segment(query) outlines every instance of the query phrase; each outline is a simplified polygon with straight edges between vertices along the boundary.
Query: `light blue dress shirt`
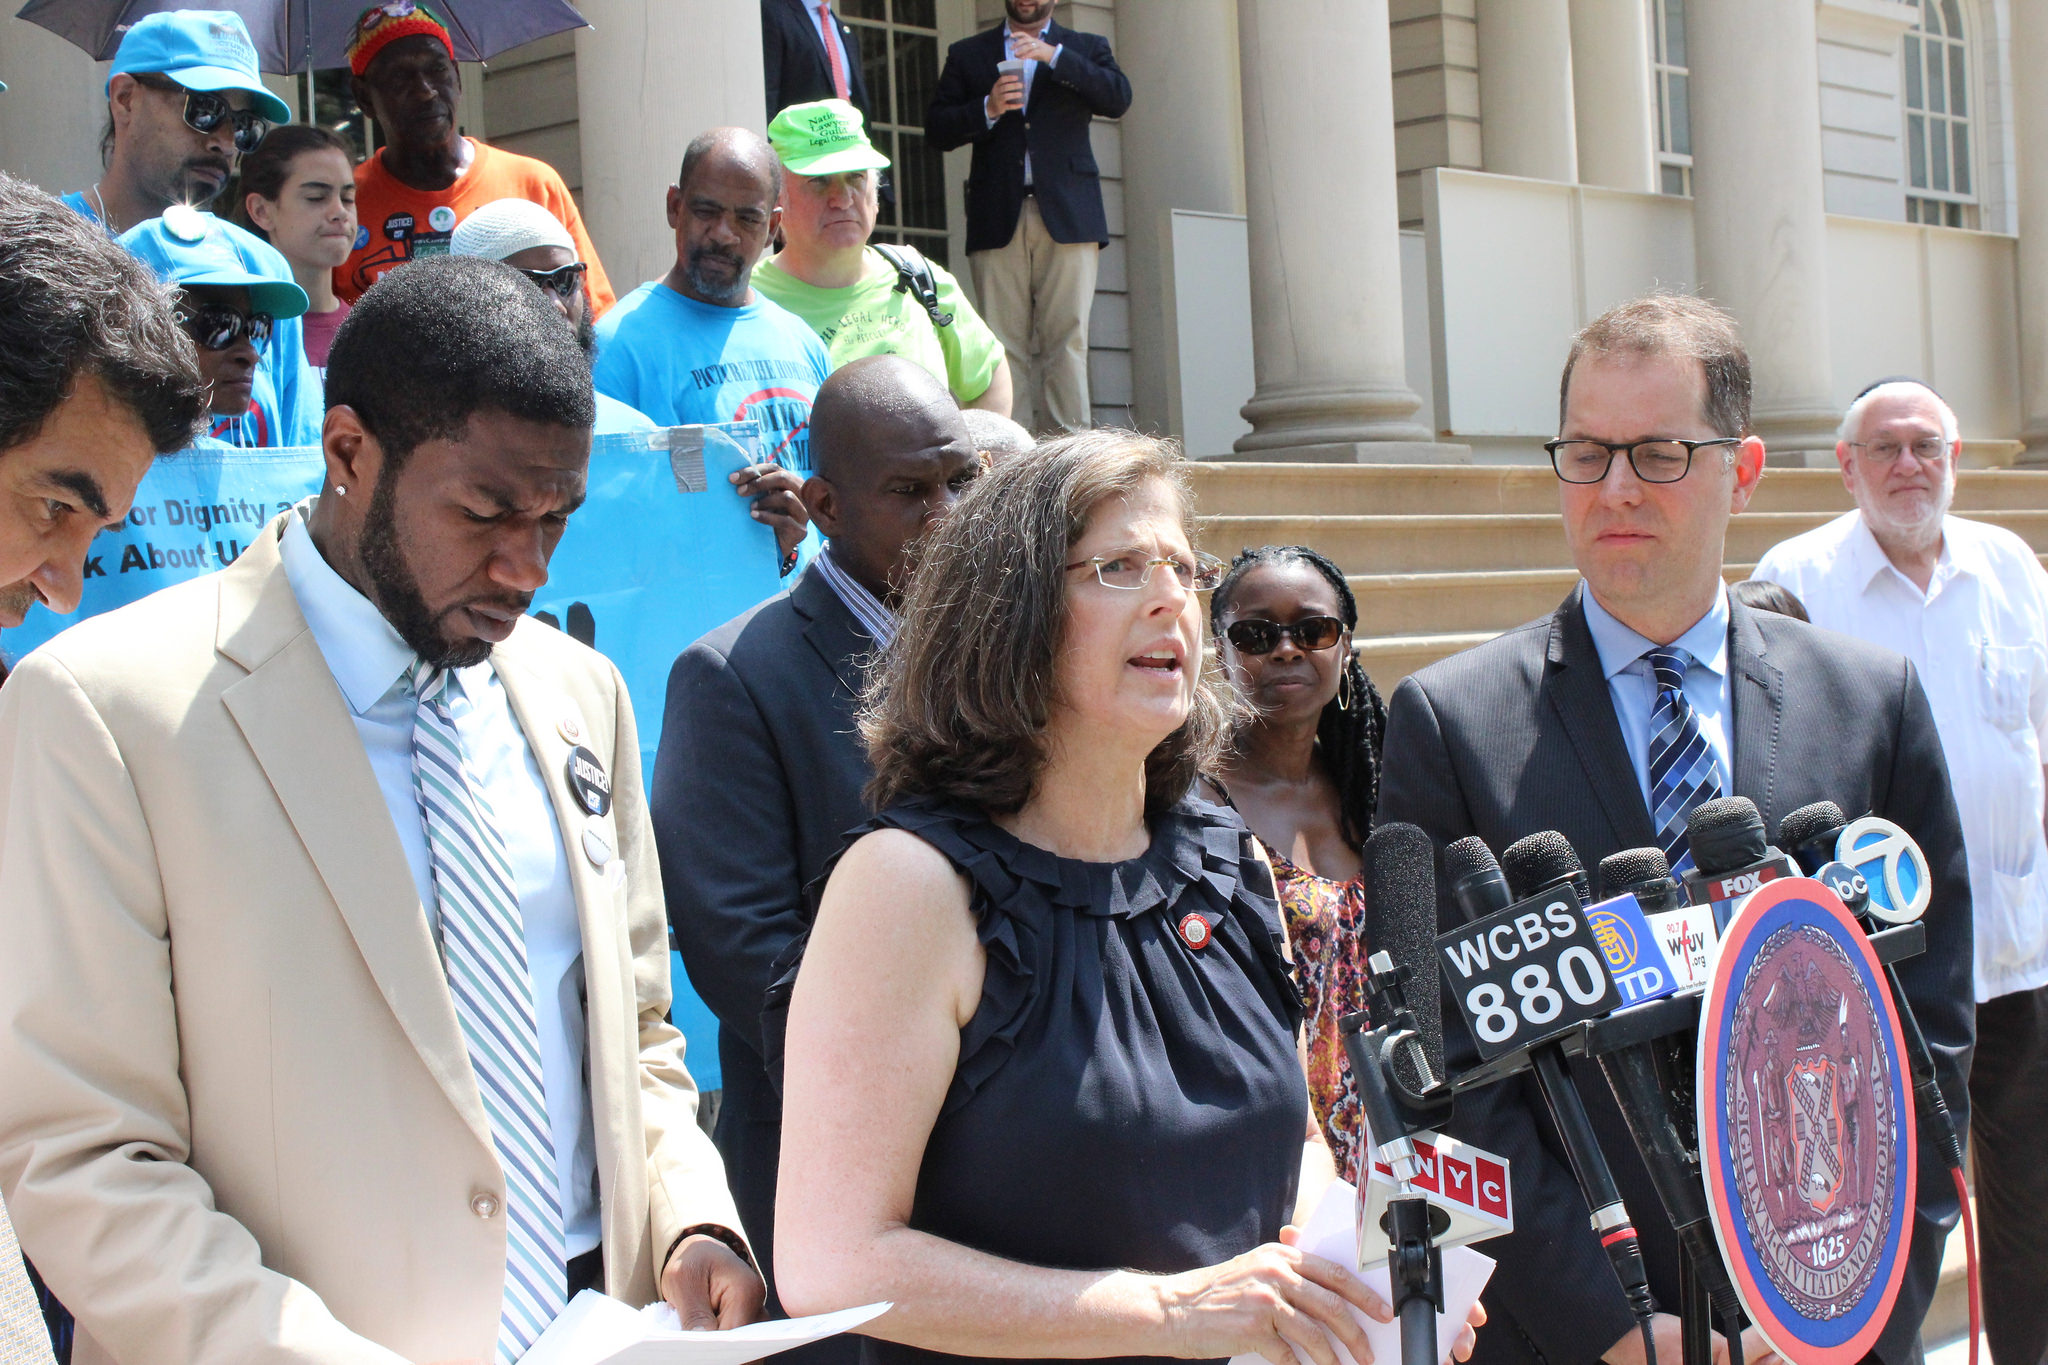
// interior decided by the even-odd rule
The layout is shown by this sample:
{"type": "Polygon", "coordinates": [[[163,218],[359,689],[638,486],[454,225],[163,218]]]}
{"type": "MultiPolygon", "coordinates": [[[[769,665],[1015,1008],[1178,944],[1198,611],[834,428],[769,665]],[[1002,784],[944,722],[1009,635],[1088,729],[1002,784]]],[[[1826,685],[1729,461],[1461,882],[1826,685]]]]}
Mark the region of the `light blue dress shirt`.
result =
{"type": "MultiPolygon", "coordinates": [[[[598,1246],[601,1232],[593,1121],[586,1093],[582,947],[577,908],[556,813],[536,760],[489,662],[455,671],[463,695],[450,707],[470,772],[504,837],[525,929],[546,1101],[564,1217],[566,1255],[571,1258],[598,1246]]],[[[282,564],[302,613],[346,701],[402,846],[423,909],[438,943],[438,909],[425,830],[413,786],[412,766],[415,699],[402,677],[416,657],[381,612],[328,564],[310,537],[302,508],[288,523],[281,542],[282,564]]]]}
{"type": "MultiPolygon", "coordinates": [[[[1646,653],[1659,646],[1615,618],[1601,606],[1588,586],[1582,593],[1584,612],[1608,685],[1614,709],[1646,809],[1650,806],[1649,745],[1657,688],[1646,653]]],[[[1682,686],[1713,756],[1722,795],[1732,794],[1731,704],[1728,671],[1729,605],[1724,584],[1707,613],[1672,644],[1692,656],[1682,686]]]]}

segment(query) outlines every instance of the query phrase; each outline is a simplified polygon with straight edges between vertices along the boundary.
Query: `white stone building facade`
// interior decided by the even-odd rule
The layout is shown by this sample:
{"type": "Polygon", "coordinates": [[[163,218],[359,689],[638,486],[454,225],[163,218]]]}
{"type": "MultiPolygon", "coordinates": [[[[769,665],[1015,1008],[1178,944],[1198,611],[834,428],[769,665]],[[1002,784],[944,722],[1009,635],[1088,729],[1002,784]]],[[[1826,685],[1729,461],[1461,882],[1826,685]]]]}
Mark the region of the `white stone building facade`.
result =
{"type": "MultiPolygon", "coordinates": [[[[1110,35],[1136,95],[1127,117],[1095,126],[1111,231],[1094,312],[1092,368],[1098,419],[1183,435],[1193,455],[1379,462],[1536,461],[1556,422],[1556,378],[1570,332],[1607,305],[1652,287],[1698,288],[1742,321],[1757,375],[1756,424],[1779,459],[1827,459],[1838,414],[1867,379],[1901,371],[1927,377],[1958,407],[1972,464],[2048,459],[2048,0],[1065,0],[1060,22],[1110,35]]],[[[553,162],[580,196],[592,235],[620,290],[664,272],[673,255],[661,201],[687,139],[714,123],[764,124],[756,0],[580,0],[591,27],[465,70],[467,130],[553,162]]],[[[967,153],[926,154],[917,125],[947,44],[1000,17],[1000,0],[834,0],[862,33],[882,131],[898,160],[899,234],[964,270],[961,192],[967,153]]],[[[0,29],[0,166],[61,191],[95,178],[103,70],[43,31],[9,17],[0,29]]]]}

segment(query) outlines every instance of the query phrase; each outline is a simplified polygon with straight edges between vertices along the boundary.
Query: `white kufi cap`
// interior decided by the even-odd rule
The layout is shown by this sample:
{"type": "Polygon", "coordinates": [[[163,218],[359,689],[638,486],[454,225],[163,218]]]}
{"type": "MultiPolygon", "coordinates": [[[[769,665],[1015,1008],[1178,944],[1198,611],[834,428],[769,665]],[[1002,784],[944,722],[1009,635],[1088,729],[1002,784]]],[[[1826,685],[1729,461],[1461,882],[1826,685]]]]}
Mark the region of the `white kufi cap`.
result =
{"type": "Polygon", "coordinates": [[[511,255],[536,247],[555,246],[577,252],[576,244],[565,226],[545,207],[524,198],[504,198],[482,206],[457,225],[450,241],[450,251],[456,255],[475,256],[501,261],[511,255]]]}

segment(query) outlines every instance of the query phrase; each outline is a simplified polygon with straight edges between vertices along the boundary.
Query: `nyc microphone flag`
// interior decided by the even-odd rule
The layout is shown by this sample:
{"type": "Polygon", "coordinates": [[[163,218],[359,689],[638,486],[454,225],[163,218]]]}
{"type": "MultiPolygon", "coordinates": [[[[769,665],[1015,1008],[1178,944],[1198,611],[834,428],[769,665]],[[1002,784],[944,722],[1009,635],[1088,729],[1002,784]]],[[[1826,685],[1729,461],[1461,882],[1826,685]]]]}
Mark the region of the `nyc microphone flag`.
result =
{"type": "MultiPolygon", "coordinates": [[[[755,520],[727,476],[755,460],[756,424],[742,423],[605,434],[593,438],[586,502],[573,514],[530,612],[610,657],[627,683],[640,732],[642,772],[651,775],[662,724],[668,673],[677,655],[696,638],[780,590],[778,550],[772,529],[755,520]]],[[[11,664],[70,625],[231,564],[274,517],[320,489],[325,473],[320,447],[250,449],[202,445],[156,461],[139,486],[128,518],[96,535],[87,554],[81,608],[61,617],[38,603],[21,626],[0,634],[0,650],[11,664]]],[[[701,1090],[721,1085],[715,1019],[690,988],[678,957],[672,956],[676,1023],[687,1035],[691,1070],[701,1090]]]]}

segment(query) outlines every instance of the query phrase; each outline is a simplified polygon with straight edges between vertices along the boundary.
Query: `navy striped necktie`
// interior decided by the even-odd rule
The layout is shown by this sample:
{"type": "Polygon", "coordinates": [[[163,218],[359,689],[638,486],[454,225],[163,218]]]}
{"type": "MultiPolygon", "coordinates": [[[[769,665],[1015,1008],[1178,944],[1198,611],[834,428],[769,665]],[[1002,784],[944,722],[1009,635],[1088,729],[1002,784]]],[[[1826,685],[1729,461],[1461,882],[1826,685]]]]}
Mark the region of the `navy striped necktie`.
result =
{"type": "Polygon", "coordinates": [[[1687,836],[1687,819],[1695,806],[1722,795],[1716,761],[1694,711],[1683,692],[1683,680],[1692,657],[1683,649],[1656,647],[1641,656],[1650,663],[1657,689],[1650,722],[1649,770],[1652,824],[1675,876],[1694,869],[1687,836]]]}

